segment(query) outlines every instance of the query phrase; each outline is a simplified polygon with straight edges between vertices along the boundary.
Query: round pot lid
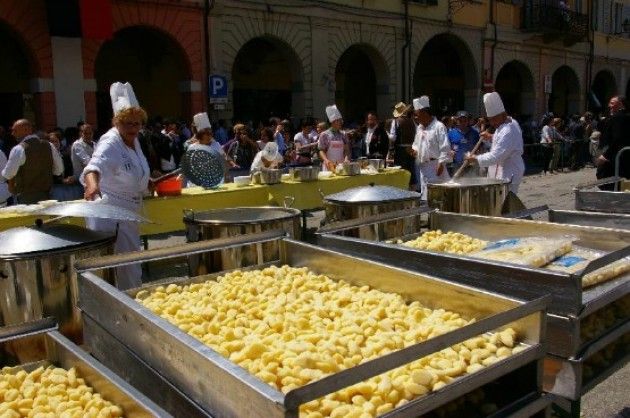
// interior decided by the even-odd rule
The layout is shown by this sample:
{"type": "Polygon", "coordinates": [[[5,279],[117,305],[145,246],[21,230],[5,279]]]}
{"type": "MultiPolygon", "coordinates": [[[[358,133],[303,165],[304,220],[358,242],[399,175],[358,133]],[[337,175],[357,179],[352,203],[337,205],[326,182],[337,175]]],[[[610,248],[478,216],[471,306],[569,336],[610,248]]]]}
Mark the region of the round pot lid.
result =
{"type": "Polygon", "coordinates": [[[0,232],[0,258],[10,258],[28,255],[34,255],[38,253],[55,252],[61,250],[66,250],[75,249],[80,247],[113,241],[115,236],[114,233],[106,233],[93,231],[76,225],[60,224],[44,225],[40,227],[35,226],[29,227],[19,227],[0,232]]]}
{"type": "Polygon", "coordinates": [[[100,199],[93,201],[61,202],[51,206],[33,212],[34,214],[59,216],[68,217],[73,217],[96,218],[145,223],[151,223],[151,221],[132,211],[123,207],[107,204],[105,199],[100,199]]]}
{"type": "Polygon", "coordinates": [[[419,200],[421,195],[418,193],[390,186],[371,185],[348,189],[341,192],[329,195],[324,197],[324,201],[344,203],[353,203],[386,202],[406,200],[419,200]]]}
{"type": "Polygon", "coordinates": [[[509,184],[511,180],[480,177],[463,177],[453,180],[444,181],[428,182],[427,185],[433,187],[456,188],[462,188],[476,186],[485,186],[502,185],[509,184]]]}
{"type": "Polygon", "coordinates": [[[253,224],[293,218],[301,215],[300,211],[296,209],[275,207],[240,207],[236,208],[231,208],[219,209],[195,212],[186,212],[184,218],[184,222],[195,223],[219,225],[225,224],[229,225],[246,224],[253,224]]]}
{"type": "Polygon", "coordinates": [[[224,182],[224,170],[225,166],[223,156],[214,151],[208,151],[201,149],[193,149],[188,151],[182,156],[181,163],[181,169],[185,176],[194,184],[206,188],[213,188],[218,186],[224,182]]]}

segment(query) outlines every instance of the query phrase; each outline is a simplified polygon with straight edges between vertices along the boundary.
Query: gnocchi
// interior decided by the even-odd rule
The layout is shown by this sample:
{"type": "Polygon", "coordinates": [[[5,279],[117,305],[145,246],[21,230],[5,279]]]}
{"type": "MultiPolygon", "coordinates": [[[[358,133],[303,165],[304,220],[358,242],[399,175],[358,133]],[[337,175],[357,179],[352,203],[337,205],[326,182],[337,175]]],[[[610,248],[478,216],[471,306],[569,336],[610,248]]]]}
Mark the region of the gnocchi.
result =
{"type": "MultiPolygon", "coordinates": [[[[262,270],[229,272],[213,281],[184,285],[157,286],[152,292],[140,291],[135,298],[147,308],[171,322],[278,390],[285,393],[339,371],[467,325],[475,319],[463,319],[459,314],[441,309],[432,310],[415,301],[408,303],[398,294],[384,292],[365,286],[360,287],[301,268],[271,266],[262,270]]],[[[302,405],[300,409],[300,417],[373,417],[391,410],[415,398],[439,389],[455,378],[466,373],[480,370],[510,354],[516,342],[516,333],[511,329],[505,329],[496,336],[487,335],[476,337],[375,377],[302,405]],[[490,356],[489,345],[496,354],[490,356]]]]}

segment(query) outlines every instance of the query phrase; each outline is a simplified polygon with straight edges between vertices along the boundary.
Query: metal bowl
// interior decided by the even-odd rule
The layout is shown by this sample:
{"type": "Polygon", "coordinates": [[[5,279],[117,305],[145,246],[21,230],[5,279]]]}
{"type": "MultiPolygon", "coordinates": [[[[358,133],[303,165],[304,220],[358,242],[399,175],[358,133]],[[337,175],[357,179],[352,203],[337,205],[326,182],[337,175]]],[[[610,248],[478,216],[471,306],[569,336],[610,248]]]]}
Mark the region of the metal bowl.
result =
{"type": "Polygon", "coordinates": [[[280,183],[282,174],[282,170],[278,169],[267,169],[265,168],[260,171],[261,184],[275,184],[280,183]]]}
{"type": "Polygon", "coordinates": [[[290,178],[296,181],[303,182],[314,181],[318,179],[318,175],[320,171],[320,167],[314,166],[309,166],[307,167],[296,167],[290,168],[289,172],[290,178]]]}
{"type": "Polygon", "coordinates": [[[354,176],[360,174],[361,166],[360,162],[343,162],[337,166],[336,174],[343,176],[354,176]]]}
{"type": "Polygon", "coordinates": [[[368,162],[368,166],[373,167],[375,170],[380,171],[384,170],[386,166],[386,161],[383,159],[369,159],[368,162]]]}

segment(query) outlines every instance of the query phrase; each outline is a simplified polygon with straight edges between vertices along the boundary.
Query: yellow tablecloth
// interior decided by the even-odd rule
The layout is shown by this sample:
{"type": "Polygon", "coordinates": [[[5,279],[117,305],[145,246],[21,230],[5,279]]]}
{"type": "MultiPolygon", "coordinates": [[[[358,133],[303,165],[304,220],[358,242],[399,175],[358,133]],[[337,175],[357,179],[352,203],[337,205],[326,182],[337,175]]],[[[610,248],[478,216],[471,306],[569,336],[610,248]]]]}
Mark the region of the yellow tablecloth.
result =
{"type": "MultiPolygon", "coordinates": [[[[237,187],[234,183],[228,183],[215,190],[207,190],[197,187],[184,189],[181,196],[146,198],[143,203],[143,215],[155,223],[141,225],[141,235],[150,235],[184,230],[183,217],[183,209],[205,210],[244,206],[283,206],[285,196],[295,197],[293,207],[303,210],[323,207],[322,199],[319,190],[326,196],[352,187],[363,186],[372,183],[379,185],[389,185],[406,189],[409,181],[409,172],[402,170],[392,170],[374,175],[365,175],[346,177],[338,177],[306,183],[288,182],[275,185],[254,185],[237,187]]],[[[0,231],[19,226],[33,225],[38,216],[4,212],[0,216],[0,231]]],[[[65,222],[84,225],[84,220],[79,218],[68,218],[65,222]]]]}
{"type": "Polygon", "coordinates": [[[314,209],[323,207],[322,195],[327,195],[339,192],[350,188],[369,185],[371,183],[378,185],[387,185],[405,189],[408,188],[410,173],[405,170],[389,170],[384,172],[372,175],[346,176],[336,176],[312,182],[293,182],[289,181],[274,185],[269,185],[269,205],[282,206],[286,195],[295,198],[295,200],[292,207],[302,210],[309,209],[314,209]]]}

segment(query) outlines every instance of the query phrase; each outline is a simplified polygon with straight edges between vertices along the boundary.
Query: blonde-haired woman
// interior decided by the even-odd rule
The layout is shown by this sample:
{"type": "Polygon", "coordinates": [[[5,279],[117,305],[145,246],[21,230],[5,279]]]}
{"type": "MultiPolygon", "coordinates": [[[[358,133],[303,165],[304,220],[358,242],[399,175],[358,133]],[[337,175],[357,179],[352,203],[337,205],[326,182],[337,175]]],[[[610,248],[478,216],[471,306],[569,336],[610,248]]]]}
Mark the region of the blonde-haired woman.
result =
{"type": "MultiPolygon", "coordinates": [[[[113,127],[99,139],[90,161],[83,171],[81,180],[85,187],[85,200],[93,200],[101,196],[106,203],[125,208],[137,212],[141,209],[143,195],[149,184],[149,167],[137,137],[139,132],[147,120],[147,114],[138,104],[130,84],[115,83],[109,88],[114,112],[113,127]]],[[[86,221],[87,226],[93,230],[118,233],[115,245],[115,254],[140,250],[140,240],[138,223],[133,222],[91,218],[86,221]]],[[[142,273],[140,264],[116,268],[116,282],[120,290],[140,286],[142,273]]]]}

